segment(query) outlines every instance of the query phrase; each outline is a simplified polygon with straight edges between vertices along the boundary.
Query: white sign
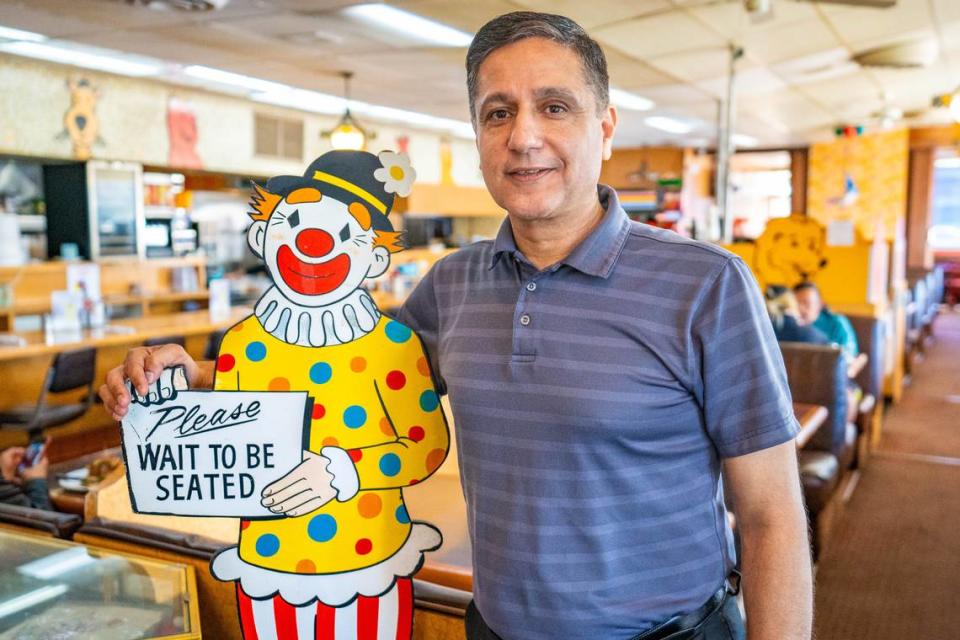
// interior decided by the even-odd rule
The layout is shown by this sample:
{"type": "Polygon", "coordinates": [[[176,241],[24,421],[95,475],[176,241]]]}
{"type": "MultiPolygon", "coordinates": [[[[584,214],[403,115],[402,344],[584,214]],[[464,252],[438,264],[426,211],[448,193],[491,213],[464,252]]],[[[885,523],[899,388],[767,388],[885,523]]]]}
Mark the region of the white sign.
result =
{"type": "Polygon", "coordinates": [[[310,412],[310,398],[305,392],[181,391],[161,402],[147,405],[132,403],[122,422],[122,442],[132,505],[135,512],[166,515],[239,517],[252,518],[277,516],[261,505],[261,492],[268,485],[285,475],[301,462],[310,412]]]}
{"type": "Polygon", "coordinates": [[[834,220],[829,222],[827,229],[827,235],[826,242],[827,246],[855,246],[855,223],[851,220],[834,220]]]}

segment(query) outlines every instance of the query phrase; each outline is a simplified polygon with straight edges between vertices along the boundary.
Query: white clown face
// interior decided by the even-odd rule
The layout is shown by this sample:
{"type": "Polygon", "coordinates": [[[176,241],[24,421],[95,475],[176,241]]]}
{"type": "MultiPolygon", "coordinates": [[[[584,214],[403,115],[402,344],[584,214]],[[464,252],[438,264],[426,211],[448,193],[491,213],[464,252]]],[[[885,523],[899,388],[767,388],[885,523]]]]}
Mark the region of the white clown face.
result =
{"type": "Polygon", "coordinates": [[[264,260],[275,284],[285,297],[298,305],[311,307],[324,306],[343,299],[358,288],[366,278],[374,278],[385,272],[390,262],[389,251],[384,247],[374,247],[374,229],[364,230],[345,204],[330,197],[324,197],[316,202],[290,204],[284,199],[277,206],[268,221],[254,221],[248,232],[248,243],[255,254],[264,260]]]}

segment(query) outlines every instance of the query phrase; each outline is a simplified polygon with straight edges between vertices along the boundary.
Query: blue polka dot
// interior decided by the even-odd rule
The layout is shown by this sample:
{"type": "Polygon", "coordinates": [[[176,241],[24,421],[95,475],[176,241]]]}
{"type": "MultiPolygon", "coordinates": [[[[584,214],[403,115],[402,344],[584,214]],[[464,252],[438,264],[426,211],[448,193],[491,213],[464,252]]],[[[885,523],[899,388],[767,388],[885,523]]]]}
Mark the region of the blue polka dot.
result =
{"type": "Polygon", "coordinates": [[[439,406],[439,400],[437,394],[431,390],[426,390],[421,395],[419,401],[421,409],[426,412],[432,412],[439,406]]]}
{"type": "Polygon", "coordinates": [[[309,374],[311,381],[316,384],[323,384],[329,381],[332,376],[332,368],[327,362],[318,362],[311,366],[309,374]]]}
{"type": "Polygon", "coordinates": [[[267,557],[275,555],[279,550],[280,546],[280,542],[277,536],[272,534],[264,534],[257,539],[255,547],[257,552],[260,556],[267,557]]]}
{"type": "Polygon", "coordinates": [[[348,428],[355,429],[360,427],[367,421],[367,414],[364,408],[358,405],[354,405],[347,408],[344,412],[343,417],[344,423],[348,428]]]}
{"type": "Polygon", "coordinates": [[[411,329],[396,321],[390,321],[385,328],[385,332],[387,336],[392,342],[399,343],[404,343],[409,340],[412,334],[411,329]]]}
{"type": "Polygon", "coordinates": [[[395,513],[395,516],[398,522],[402,524],[406,524],[410,523],[410,519],[407,511],[404,505],[399,505],[395,513]]]}
{"type": "Polygon", "coordinates": [[[265,358],[267,353],[266,346],[261,341],[255,341],[248,344],[245,351],[247,357],[250,361],[257,362],[261,361],[265,358]]]}
{"type": "Polygon", "coordinates": [[[314,517],[310,520],[307,529],[309,537],[316,542],[326,542],[332,539],[336,535],[337,529],[337,524],[335,519],[331,516],[327,514],[322,514],[314,517]]]}
{"type": "Polygon", "coordinates": [[[388,453],[381,457],[379,464],[379,468],[384,475],[390,477],[396,476],[399,472],[402,465],[400,459],[396,454],[388,453]]]}

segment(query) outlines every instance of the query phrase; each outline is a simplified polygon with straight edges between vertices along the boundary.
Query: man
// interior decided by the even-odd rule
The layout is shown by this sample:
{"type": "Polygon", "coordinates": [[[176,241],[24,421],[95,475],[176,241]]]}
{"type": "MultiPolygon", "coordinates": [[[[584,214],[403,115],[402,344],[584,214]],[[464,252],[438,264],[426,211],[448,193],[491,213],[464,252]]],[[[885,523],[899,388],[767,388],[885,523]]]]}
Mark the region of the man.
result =
{"type": "Polygon", "coordinates": [[[855,332],[849,321],[844,315],[834,313],[827,308],[817,286],[811,282],[801,282],[792,289],[798,305],[800,319],[806,325],[811,326],[826,336],[827,340],[840,346],[846,359],[851,361],[859,355],[859,347],[855,332]]]}
{"type": "MultiPolygon", "coordinates": [[[[468,638],[744,638],[743,624],[723,585],[736,562],[719,479],[722,466],[741,532],[744,595],[750,640],[810,638],[812,603],[809,551],[793,441],[796,429],[781,359],[755,282],[743,262],[723,250],[629,222],[611,189],[597,184],[602,160],[609,157],[618,114],[609,103],[606,64],[600,47],[575,23],[559,16],[518,11],[495,19],[478,31],[467,55],[468,90],[484,179],[493,197],[509,214],[496,240],[475,244],[440,261],[413,293],[398,318],[421,333],[453,410],[473,549],[475,604],[467,611],[468,638]]],[[[193,386],[208,384],[211,366],[194,364],[175,346],[133,351],[100,392],[117,418],[129,403],[122,385],[124,374],[144,390],[165,365],[184,362],[193,386]]]]}

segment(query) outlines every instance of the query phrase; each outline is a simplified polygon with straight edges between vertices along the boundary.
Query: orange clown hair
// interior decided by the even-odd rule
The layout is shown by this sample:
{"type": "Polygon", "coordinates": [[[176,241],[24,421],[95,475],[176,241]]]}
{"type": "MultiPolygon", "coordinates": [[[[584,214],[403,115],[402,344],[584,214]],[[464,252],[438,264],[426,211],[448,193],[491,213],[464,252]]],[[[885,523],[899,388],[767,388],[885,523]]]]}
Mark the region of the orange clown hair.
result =
{"type": "MultiPolygon", "coordinates": [[[[254,182],[254,192],[249,203],[252,210],[248,214],[254,221],[267,221],[277,206],[284,198],[268,191],[254,182]]],[[[404,249],[401,239],[402,232],[374,230],[374,246],[382,246],[392,253],[400,251],[404,249]]],[[[286,197],[287,204],[295,204],[321,201],[322,196],[321,192],[313,188],[302,188],[294,191],[286,197]]],[[[357,221],[364,230],[369,230],[372,223],[371,215],[366,206],[358,202],[353,202],[348,207],[348,211],[357,221]]]]}

